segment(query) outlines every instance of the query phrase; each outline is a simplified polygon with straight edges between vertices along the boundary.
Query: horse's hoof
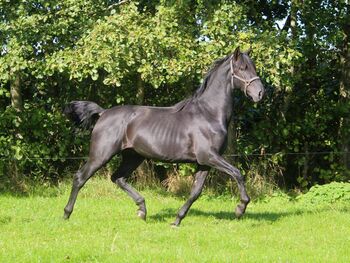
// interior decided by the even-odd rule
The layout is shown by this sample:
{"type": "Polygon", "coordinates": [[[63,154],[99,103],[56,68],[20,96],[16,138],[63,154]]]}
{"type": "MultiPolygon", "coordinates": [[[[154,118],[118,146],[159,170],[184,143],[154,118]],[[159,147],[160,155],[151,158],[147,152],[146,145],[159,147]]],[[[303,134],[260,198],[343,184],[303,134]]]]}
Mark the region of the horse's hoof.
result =
{"type": "Polygon", "coordinates": [[[237,219],[239,219],[243,216],[244,212],[244,208],[243,210],[240,206],[237,206],[235,210],[235,215],[237,219]]]}
{"type": "Polygon", "coordinates": [[[146,221],[146,213],[142,211],[139,210],[137,213],[137,216],[141,219],[145,221],[146,221]]]}
{"type": "Polygon", "coordinates": [[[174,222],[170,224],[171,228],[177,229],[177,227],[178,229],[180,224],[177,224],[176,222],[174,222]]]}
{"type": "Polygon", "coordinates": [[[181,221],[182,220],[177,217],[174,222],[170,224],[172,228],[178,228],[180,225],[181,221]]]}
{"type": "Polygon", "coordinates": [[[64,213],[63,218],[64,220],[68,220],[70,216],[69,214],[64,213]]]}

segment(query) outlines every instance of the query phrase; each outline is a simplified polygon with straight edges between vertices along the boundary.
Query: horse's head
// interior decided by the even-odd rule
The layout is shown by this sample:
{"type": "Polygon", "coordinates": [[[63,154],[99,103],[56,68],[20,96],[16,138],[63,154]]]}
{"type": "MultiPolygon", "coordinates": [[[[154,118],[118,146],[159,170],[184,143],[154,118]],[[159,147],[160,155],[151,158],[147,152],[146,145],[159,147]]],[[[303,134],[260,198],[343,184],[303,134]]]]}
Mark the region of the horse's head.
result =
{"type": "Polygon", "coordinates": [[[239,87],[243,91],[245,95],[249,97],[255,102],[257,102],[261,100],[264,94],[265,90],[263,85],[260,79],[257,75],[255,66],[253,62],[249,56],[250,51],[245,53],[240,51],[239,46],[232,54],[230,63],[231,69],[231,78],[232,86],[239,87]]]}

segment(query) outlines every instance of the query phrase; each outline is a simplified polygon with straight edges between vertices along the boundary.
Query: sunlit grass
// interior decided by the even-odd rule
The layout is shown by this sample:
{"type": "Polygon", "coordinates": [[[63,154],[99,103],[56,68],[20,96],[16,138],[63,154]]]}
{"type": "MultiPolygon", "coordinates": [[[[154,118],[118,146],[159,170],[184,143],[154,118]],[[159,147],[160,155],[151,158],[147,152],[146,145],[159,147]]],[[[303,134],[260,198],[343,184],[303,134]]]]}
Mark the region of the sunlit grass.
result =
{"type": "Polygon", "coordinates": [[[18,197],[6,194],[0,195],[0,262],[7,262],[350,262],[350,204],[321,205],[304,207],[302,203],[280,196],[253,203],[249,207],[243,220],[234,220],[233,211],[236,201],[227,196],[216,198],[204,194],[194,205],[180,227],[174,229],[169,225],[175,217],[177,210],[185,201],[160,191],[150,190],[142,191],[148,206],[147,224],[136,217],[136,207],[128,197],[107,180],[96,179],[89,182],[79,196],[74,212],[69,221],[62,220],[63,208],[69,196],[69,187],[65,184],[47,194],[34,194],[28,197],[18,197]]]}

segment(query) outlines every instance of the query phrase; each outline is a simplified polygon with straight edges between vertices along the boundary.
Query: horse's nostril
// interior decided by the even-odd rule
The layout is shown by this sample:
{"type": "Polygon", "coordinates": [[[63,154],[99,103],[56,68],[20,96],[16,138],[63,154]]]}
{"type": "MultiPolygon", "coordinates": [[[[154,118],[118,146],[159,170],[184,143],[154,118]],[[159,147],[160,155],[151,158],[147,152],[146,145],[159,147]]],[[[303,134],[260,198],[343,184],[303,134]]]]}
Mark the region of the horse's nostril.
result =
{"type": "Polygon", "coordinates": [[[259,98],[262,98],[262,89],[259,93],[259,98]]]}

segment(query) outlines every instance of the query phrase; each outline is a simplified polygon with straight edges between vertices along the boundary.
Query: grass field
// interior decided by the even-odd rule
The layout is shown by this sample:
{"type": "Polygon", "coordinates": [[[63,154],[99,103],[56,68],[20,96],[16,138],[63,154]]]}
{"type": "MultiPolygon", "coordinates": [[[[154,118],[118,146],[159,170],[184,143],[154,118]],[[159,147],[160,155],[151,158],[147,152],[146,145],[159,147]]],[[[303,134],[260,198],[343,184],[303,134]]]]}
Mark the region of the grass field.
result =
{"type": "Polygon", "coordinates": [[[152,190],[143,191],[148,207],[148,217],[146,223],[136,217],[136,207],[126,195],[106,180],[96,178],[90,181],[79,195],[74,212],[69,221],[62,220],[63,210],[69,195],[69,187],[64,185],[56,189],[33,194],[27,197],[18,197],[8,194],[0,194],[0,262],[7,262],[350,262],[350,203],[323,204],[315,206],[305,206],[301,201],[294,201],[286,196],[280,195],[254,202],[250,205],[244,219],[235,220],[232,213],[237,201],[227,196],[215,198],[204,194],[193,206],[179,228],[171,228],[170,224],[174,218],[178,208],[183,204],[184,200],[160,191],[152,190]]]}

